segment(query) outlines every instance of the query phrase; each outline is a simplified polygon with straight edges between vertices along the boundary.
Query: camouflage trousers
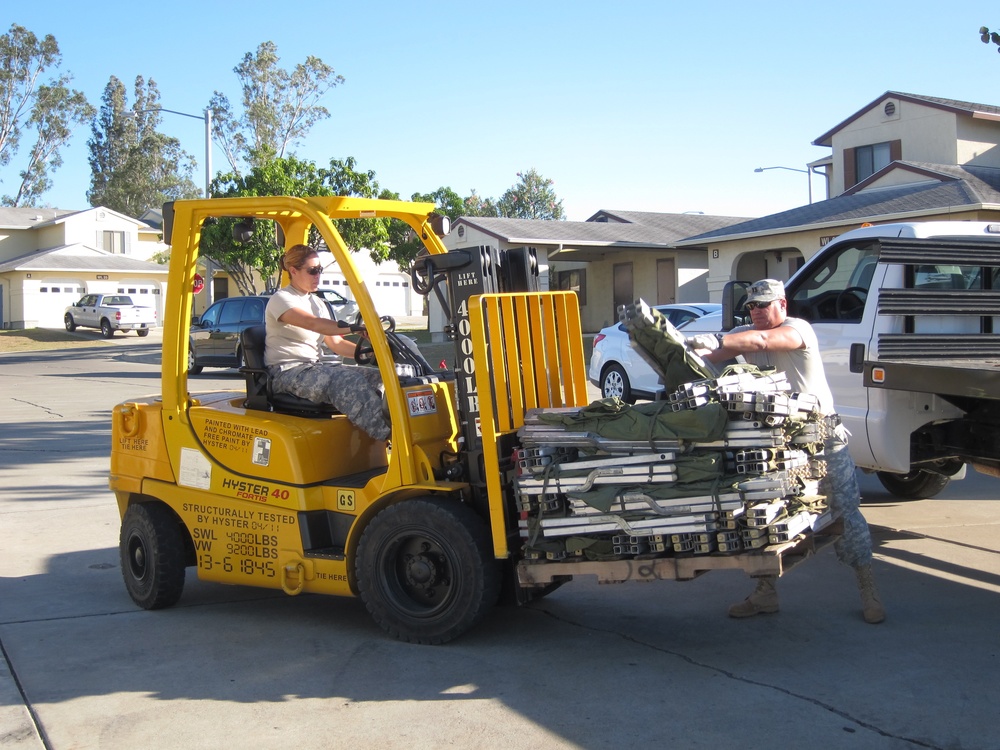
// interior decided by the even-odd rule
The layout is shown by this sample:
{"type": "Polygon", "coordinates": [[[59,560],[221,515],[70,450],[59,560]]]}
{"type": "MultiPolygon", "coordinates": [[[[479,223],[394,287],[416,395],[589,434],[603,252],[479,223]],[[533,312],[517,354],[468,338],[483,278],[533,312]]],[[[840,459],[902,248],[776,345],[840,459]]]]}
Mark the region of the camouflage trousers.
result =
{"type": "Polygon", "coordinates": [[[330,404],[374,439],[384,441],[390,437],[391,429],[383,414],[380,375],[378,369],[332,363],[311,363],[280,370],[276,367],[269,368],[273,391],[284,392],[318,403],[330,404]]]}
{"type": "Polygon", "coordinates": [[[826,464],[826,474],[819,484],[820,493],[826,495],[829,506],[843,520],[843,534],[834,545],[839,560],[845,564],[855,568],[866,566],[872,562],[872,544],[868,525],[860,511],[860,491],[856,474],[856,467],[850,455],[847,445],[847,433],[845,427],[840,424],[826,440],[823,453],[826,464]]]}

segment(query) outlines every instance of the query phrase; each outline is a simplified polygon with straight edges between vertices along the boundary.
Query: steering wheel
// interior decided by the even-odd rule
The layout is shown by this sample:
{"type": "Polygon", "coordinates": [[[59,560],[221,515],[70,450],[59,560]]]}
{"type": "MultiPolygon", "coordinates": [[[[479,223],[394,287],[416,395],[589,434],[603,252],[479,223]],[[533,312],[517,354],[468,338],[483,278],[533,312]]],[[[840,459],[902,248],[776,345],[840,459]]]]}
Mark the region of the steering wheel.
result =
{"type": "MultiPolygon", "coordinates": [[[[372,344],[362,330],[362,336],[359,340],[355,348],[353,358],[358,365],[370,365],[377,366],[377,362],[372,344]]],[[[382,316],[380,320],[383,330],[388,333],[394,332],[395,328],[395,320],[390,316],[382,316]]],[[[360,322],[360,313],[359,315],[359,324],[360,322]]]]}
{"type": "Polygon", "coordinates": [[[836,297],[835,305],[836,319],[841,320],[860,320],[862,316],[868,294],[868,290],[862,287],[853,286],[842,290],[836,297]]]}

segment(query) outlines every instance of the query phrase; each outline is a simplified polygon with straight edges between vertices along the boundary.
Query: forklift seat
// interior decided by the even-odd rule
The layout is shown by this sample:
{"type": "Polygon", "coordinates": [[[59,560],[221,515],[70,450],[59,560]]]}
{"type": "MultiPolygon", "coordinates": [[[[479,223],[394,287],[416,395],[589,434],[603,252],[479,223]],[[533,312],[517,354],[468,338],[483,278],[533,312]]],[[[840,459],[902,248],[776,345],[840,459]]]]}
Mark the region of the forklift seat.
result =
{"type": "Polygon", "coordinates": [[[316,403],[288,393],[273,391],[269,374],[264,363],[266,329],[264,325],[256,325],[244,329],[240,335],[244,364],[239,370],[245,377],[247,397],[243,405],[249,409],[268,411],[308,417],[327,417],[341,413],[330,404],[316,403]]]}

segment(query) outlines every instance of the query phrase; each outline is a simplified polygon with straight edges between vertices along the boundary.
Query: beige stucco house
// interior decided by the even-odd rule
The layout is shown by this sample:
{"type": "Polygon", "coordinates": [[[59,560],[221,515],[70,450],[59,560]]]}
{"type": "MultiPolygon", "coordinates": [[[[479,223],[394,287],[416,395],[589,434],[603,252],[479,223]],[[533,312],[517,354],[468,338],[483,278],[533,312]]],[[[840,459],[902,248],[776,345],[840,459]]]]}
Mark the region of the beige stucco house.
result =
{"type": "Polygon", "coordinates": [[[865,222],[876,223],[940,220],[1000,220],[1000,107],[889,91],[817,138],[813,145],[831,148],[831,153],[808,166],[827,177],[829,198],[809,205],[732,225],[681,240],[674,247],[705,250],[708,261],[707,286],[711,300],[719,301],[724,284],[731,279],[751,280],[766,277],[785,279],[832,238],[865,222]]]}
{"type": "Polygon", "coordinates": [[[102,207],[95,207],[80,212],[45,208],[0,208],[0,328],[61,327],[65,307],[87,293],[123,293],[133,295],[139,304],[157,308],[158,319],[162,320],[162,301],[166,286],[167,267],[147,260],[164,248],[157,232],[143,222],[102,207]]]}
{"type": "MultiPolygon", "coordinates": [[[[468,217],[458,219],[444,242],[449,249],[490,245],[502,250],[518,247],[534,247],[538,261],[540,289],[564,289],[576,291],[580,300],[581,320],[584,331],[594,332],[616,321],[616,307],[641,297],[651,304],[707,301],[707,264],[704,248],[675,248],[673,243],[688,236],[745,221],[736,217],[601,210],[584,222],[468,217]]],[[[432,307],[431,330],[440,330],[440,326],[432,307]]]]}

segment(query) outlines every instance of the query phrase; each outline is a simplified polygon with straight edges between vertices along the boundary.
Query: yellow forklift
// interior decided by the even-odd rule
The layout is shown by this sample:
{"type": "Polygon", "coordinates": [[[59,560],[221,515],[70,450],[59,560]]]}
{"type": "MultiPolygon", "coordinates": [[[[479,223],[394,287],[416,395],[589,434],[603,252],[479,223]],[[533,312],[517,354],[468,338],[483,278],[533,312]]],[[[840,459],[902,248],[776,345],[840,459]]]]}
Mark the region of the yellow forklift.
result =
{"type": "Polygon", "coordinates": [[[585,405],[586,381],[578,307],[573,293],[525,291],[538,283],[533,251],[472,248],[448,253],[442,242],[448,220],[435,214],[433,204],[340,197],[263,197],[178,201],[164,206],[164,239],[172,246],[163,328],[162,395],[120,404],[114,411],[110,480],[122,517],[120,552],[125,585],[136,604],[148,609],[171,606],[181,597],[187,567],[195,566],[200,579],[280,589],[291,595],[306,593],[360,596],[376,621],[393,636],[420,643],[442,643],[457,636],[479,621],[498,599],[506,562],[518,547],[518,515],[510,492],[516,434],[527,408],[585,405]],[[361,313],[352,330],[365,330],[355,361],[379,368],[392,435],[388,442],[374,441],[344,417],[318,405],[285,403],[268,389],[267,374],[251,336],[244,336],[246,392],[190,393],[187,370],[188,330],[202,227],[222,217],[275,223],[287,246],[306,242],[313,227],[337,261],[361,313]],[[382,319],[335,223],[372,217],[389,217],[405,222],[427,249],[413,274],[418,293],[436,292],[450,315],[448,329],[456,344],[456,372],[434,369],[382,319]]]}

